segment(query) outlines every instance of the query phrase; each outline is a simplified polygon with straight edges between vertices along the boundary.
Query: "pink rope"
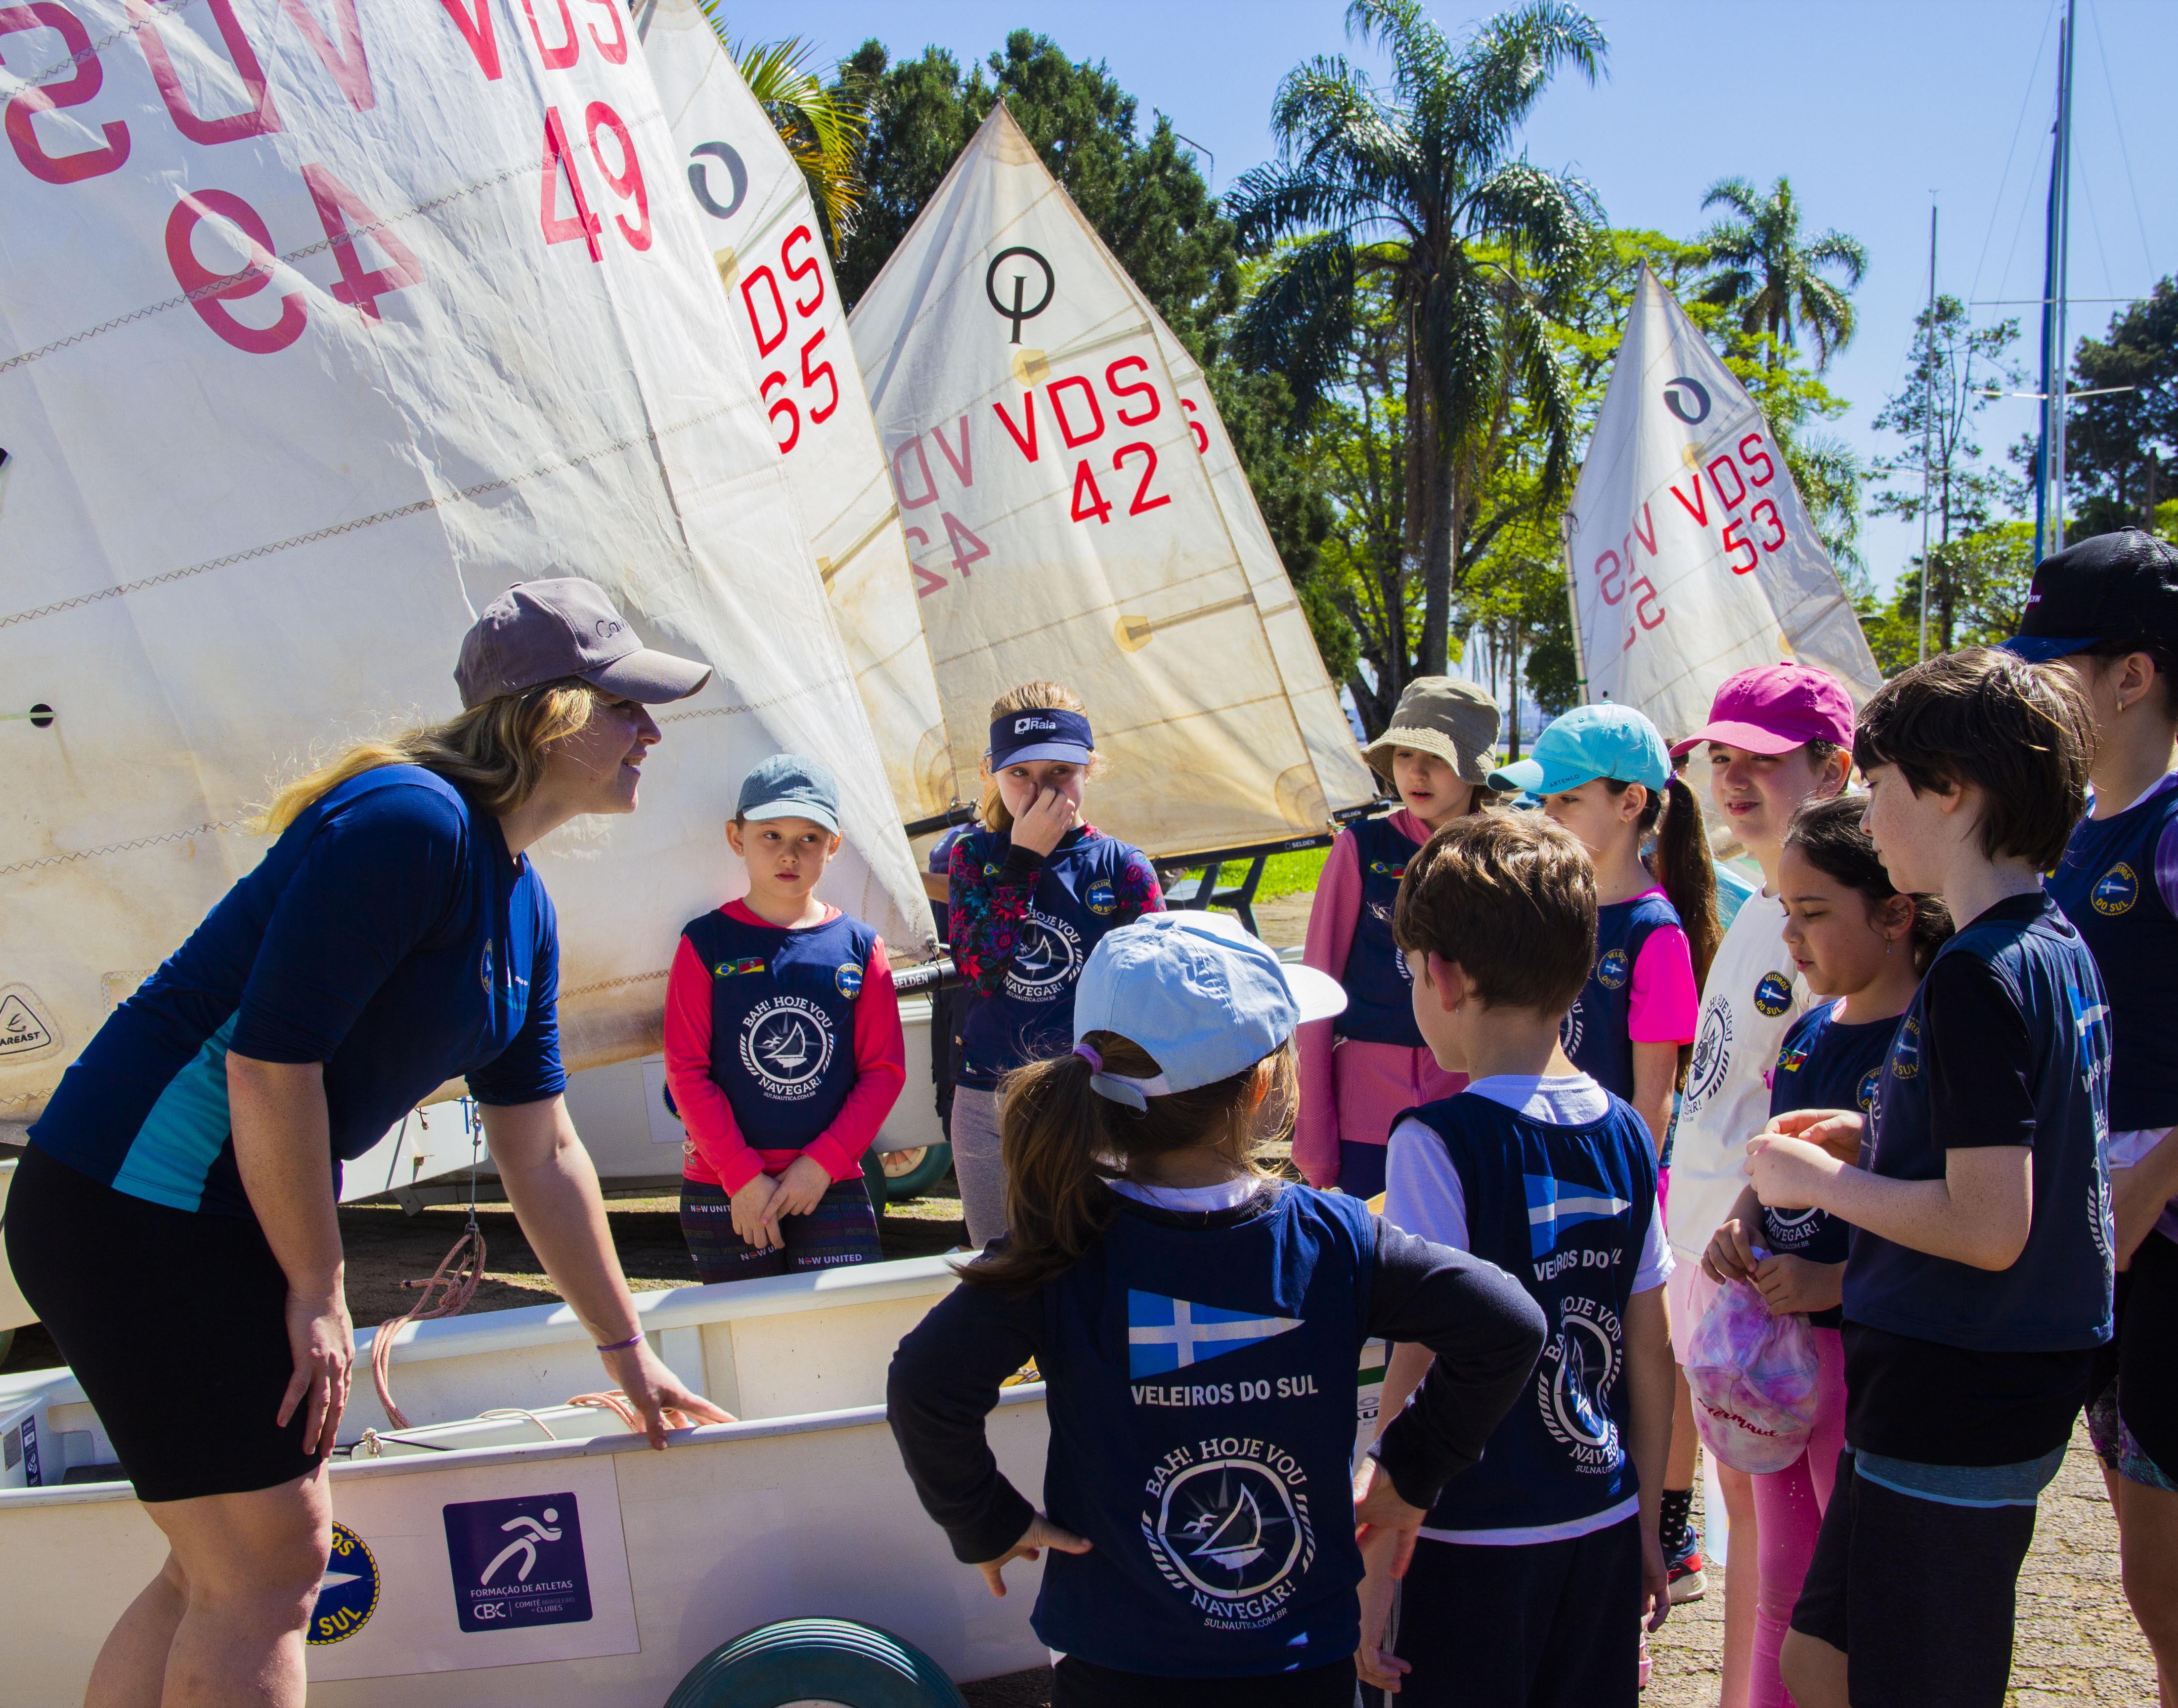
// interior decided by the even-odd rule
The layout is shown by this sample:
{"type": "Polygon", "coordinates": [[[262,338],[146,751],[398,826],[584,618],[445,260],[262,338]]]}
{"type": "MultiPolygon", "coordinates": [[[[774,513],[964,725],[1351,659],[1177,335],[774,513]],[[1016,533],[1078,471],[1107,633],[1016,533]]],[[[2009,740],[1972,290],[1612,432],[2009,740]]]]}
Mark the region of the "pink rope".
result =
{"type": "Polygon", "coordinates": [[[466,1230],[429,1280],[402,1281],[403,1290],[419,1290],[423,1296],[408,1312],[377,1329],[371,1351],[372,1376],[383,1410],[393,1427],[408,1428],[410,1422],[394,1402],[390,1386],[390,1367],[394,1343],[400,1330],[408,1323],[457,1316],[471,1302],[482,1278],[485,1262],[485,1241],[473,1216],[466,1230]]]}

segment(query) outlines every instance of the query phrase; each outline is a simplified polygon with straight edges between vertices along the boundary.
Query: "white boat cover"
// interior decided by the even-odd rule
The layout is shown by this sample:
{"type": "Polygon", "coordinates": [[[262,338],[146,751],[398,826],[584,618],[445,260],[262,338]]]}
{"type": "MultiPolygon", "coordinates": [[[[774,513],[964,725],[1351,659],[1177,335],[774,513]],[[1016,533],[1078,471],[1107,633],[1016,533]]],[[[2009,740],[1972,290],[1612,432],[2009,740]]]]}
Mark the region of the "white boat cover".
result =
{"type": "Polygon", "coordinates": [[[1882,683],[1852,605],[1811,523],[1765,417],[1662,284],[1645,266],[1564,529],[1587,698],[1637,707],[1672,741],[1701,726],[1719,684],[1739,669],[1787,658],[1831,670],[1863,701],[1882,683]]]}
{"type": "Polygon", "coordinates": [[[1074,687],[1087,703],[1105,769],[1092,787],[1092,818],[1158,856],[1243,845],[1326,829],[1331,811],[1373,794],[1285,577],[1193,363],[1178,374],[1168,357],[1180,349],[1000,104],[979,131],[851,317],[854,336],[903,516],[964,799],[975,798],[973,758],[985,749],[990,702],[1016,683],[1048,678],[1074,687]]]}
{"type": "Polygon", "coordinates": [[[838,621],[902,818],[913,821],[944,810],[953,794],[952,763],[898,513],[808,183],[695,0],[637,0],[637,28],[730,308],[785,460],[788,478],[838,621]]]}
{"type": "Polygon", "coordinates": [[[354,737],[457,709],[450,670],[472,613],[516,579],[578,573],[602,583],[648,642],[712,661],[718,674],[698,697],[660,710],[665,730],[633,817],[577,820],[535,850],[561,913],[562,1041],[572,1068],[654,1048],[677,927],[742,882],[720,833],[745,767],[784,745],[823,758],[840,776],[851,849],[826,892],[904,948],[927,941],[927,910],[876,747],[648,74],[617,0],[73,0],[0,12],[0,102],[9,106],[0,194],[0,712],[49,704],[56,722],[0,721],[0,1121],[30,1117],[111,1006],[172,950],[265,846],[246,823],[280,777],[354,737]]]}

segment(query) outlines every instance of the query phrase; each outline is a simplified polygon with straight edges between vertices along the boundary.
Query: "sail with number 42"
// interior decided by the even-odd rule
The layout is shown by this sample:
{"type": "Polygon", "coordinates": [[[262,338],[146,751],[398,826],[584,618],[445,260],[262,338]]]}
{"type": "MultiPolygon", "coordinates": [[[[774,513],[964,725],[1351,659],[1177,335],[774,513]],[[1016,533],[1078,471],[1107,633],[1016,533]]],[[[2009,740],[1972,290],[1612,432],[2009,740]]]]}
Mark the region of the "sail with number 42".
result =
{"type": "Polygon", "coordinates": [[[728,54],[698,0],[637,0],[635,25],[685,172],[685,182],[762,396],[903,818],[913,821],[942,810],[953,795],[952,761],[895,505],[807,180],[728,54]]]}
{"type": "Polygon", "coordinates": [[[1716,688],[1737,670],[1787,659],[1823,668],[1863,701],[1882,682],[1851,603],[1805,510],[1772,429],[1758,407],[1655,275],[1644,267],[1573,502],[1563,523],[1586,696],[1636,707],[1673,740],[1704,723],[1716,688]]]}
{"type": "Polygon", "coordinates": [[[603,585],[646,642],[709,660],[717,674],[699,696],[665,707],[633,816],[577,819],[533,850],[558,907],[562,1048],[572,1068],[654,1048],[677,928],[732,888],[720,826],[747,767],[790,745],[838,772],[851,849],[828,892],[903,946],[927,941],[925,903],[882,765],[654,89],[619,0],[502,7],[433,0],[45,0],[0,11],[0,99],[10,110],[0,181],[0,1123],[28,1121],[107,1012],[178,945],[267,844],[249,824],[277,780],[348,740],[458,710],[451,669],[473,613],[516,580],[579,574],[603,585]]]}
{"type": "Polygon", "coordinates": [[[1088,705],[1103,763],[1091,811],[1096,819],[1158,856],[1245,845],[1324,830],[1333,810],[1367,800],[1374,792],[1201,378],[1001,104],[993,110],[851,315],[852,330],[902,515],[964,799],[972,798],[991,701],[1017,683],[1053,679],[1076,689],[1088,705]]]}

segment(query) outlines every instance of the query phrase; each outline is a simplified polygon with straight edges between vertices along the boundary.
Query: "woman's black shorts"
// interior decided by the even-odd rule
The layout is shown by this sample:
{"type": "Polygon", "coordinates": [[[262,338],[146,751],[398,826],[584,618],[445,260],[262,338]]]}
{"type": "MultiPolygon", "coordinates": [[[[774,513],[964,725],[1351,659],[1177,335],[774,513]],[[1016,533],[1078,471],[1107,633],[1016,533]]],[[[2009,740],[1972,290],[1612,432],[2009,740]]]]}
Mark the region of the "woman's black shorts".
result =
{"type": "Polygon", "coordinates": [[[161,1502],[272,1487],[307,1474],[320,1460],[303,1446],[304,1405],[283,1430],[273,1422],[293,1367],[285,1324],[286,1279],[255,1220],[177,1210],[101,1185],[31,1145],[24,1154],[6,1204],[6,1256],[24,1294],[68,1360],[142,1501],[161,1502]]]}

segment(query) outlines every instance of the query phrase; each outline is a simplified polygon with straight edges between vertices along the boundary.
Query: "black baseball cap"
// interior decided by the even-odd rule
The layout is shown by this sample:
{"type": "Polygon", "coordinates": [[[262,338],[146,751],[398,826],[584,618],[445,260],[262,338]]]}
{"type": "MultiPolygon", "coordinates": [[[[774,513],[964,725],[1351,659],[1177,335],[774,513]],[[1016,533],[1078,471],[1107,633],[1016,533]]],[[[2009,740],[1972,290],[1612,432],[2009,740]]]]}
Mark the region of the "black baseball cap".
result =
{"type": "Polygon", "coordinates": [[[2045,559],[2036,570],[2019,633],[2001,646],[2031,663],[2070,657],[2104,642],[2178,636],[2178,547],[2131,527],[2088,538],[2045,559]]]}

